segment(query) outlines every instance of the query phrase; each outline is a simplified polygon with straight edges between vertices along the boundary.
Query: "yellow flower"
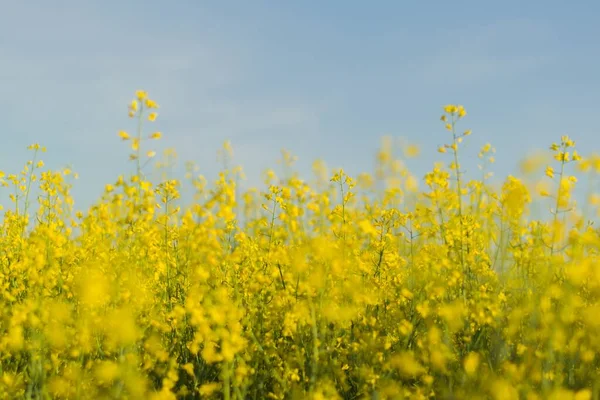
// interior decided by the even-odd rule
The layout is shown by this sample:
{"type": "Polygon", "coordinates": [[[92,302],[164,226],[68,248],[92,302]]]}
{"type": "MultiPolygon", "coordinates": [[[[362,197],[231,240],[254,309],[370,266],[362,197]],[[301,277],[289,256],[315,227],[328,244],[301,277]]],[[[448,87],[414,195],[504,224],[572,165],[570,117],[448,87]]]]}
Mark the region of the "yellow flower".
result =
{"type": "Polygon", "coordinates": [[[575,145],[575,143],[569,136],[565,135],[561,137],[561,141],[564,145],[566,147],[574,147],[575,145]]]}
{"type": "Polygon", "coordinates": [[[137,111],[138,109],[138,101],[133,99],[130,105],[130,111],[133,112],[137,111]]]}
{"type": "Polygon", "coordinates": [[[130,139],[130,137],[128,133],[124,131],[120,131],[119,133],[119,137],[120,135],[121,139],[126,140],[130,139]]]}
{"type": "Polygon", "coordinates": [[[148,95],[146,91],[141,90],[137,90],[135,94],[136,94],[137,99],[140,101],[142,101],[147,98],[148,95]]]}
{"type": "Polygon", "coordinates": [[[95,368],[95,374],[98,380],[103,383],[111,382],[117,377],[119,373],[119,369],[118,365],[111,361],[103,361],[95,368]]]}
{"type": "Polygon", "coordinates": [[[480,362],[480,358],[479,354],[472,352],[467,355],[467,356],[464,361],[464,367],[465,371],[469,376],[473,376],[477,371],[480,362]]]}
{"type": "Polygon", "coordinates": [[[220,384],[218,383],[213,382],[211,383],[206,383],[200,386],[198,390],[198,391],[201,396],[205,396],[207,397],[211,395],[220,388],[220,384]]]}
{"type": "Polygon", "coordinates": [[[154,101],[149,99],[146,99],[145,102],[146,107],[150,109],[152,109],[159,108],[158,104],[154,101]]]}
{"type": "Polygon", "coordinates": [[[147,153],[147,157],[151,158],[155,157],[156,153],[155,151],[148,151],[147,153]]]}
{"type": "Polygon", "coordinates": [[[392,358],[390,364],[394,367],[398,369],[398,372],[405,377],[416,377],[426,372],[425,368],[418,361],[411,352],[405,351],[400,353],[392,358]]]}
{"type": "Polygon", "coordinates": [[[160,139],[162,136],[161,132],[155,132],[151,134],[149,138],[152,139],[160,139]]]}
{"type": "Polygon", "coordinates": [[[148,120],[151,121],[155,121],[157,117],[157,113],[153,113],[155,112],[148,114],[148,120]]]}
{"type": "Polygon", "coordinates": [[[444,111],[449,114],[453,114],[457,112],[458,109],[457,108],[455,105],[448,105],[444,107],[444,111]]]}
{"type": "Polygon", "coordinates": [[[574,398],[574,400],[588,400],[592,399],[592,391],[589,389],[583,389],[575,393],[574,398]]]}
{"type": "Polygon", "coordinates": [[[416,145],[411,145],[407,146],[404,152],[406,157],[409,158],[415,157],[419,155],[420,151],[419,147],[416,145]]]}
{"type": "Polygon", "coordinates": [[[183,365],[182,364],[182,369],[183,369],[192,377],[194,377],[195,376],[194,367],[192,363],[188,363],[183,365]]]}

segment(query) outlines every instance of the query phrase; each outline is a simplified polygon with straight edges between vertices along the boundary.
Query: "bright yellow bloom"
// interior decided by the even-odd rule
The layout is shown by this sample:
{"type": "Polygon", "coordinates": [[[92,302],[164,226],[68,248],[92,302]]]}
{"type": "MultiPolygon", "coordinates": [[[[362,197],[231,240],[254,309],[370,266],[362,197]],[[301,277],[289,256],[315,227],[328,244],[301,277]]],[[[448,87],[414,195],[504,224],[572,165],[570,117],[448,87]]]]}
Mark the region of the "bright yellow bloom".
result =
{"type": "Polygon", "coordinates": [[[477,371],[480,362],[480,358],[479,354],[472,352],[468,354],[463,363],[465,371],[469,376],[474,376],[477,371]]]}
{"type": "Polygon", "coordinates": [[[457,106],[453,105],[448,105],[444,107],[444,111],[449,114],[453,114],[457,112],[458,110],[457,106]]]}
{"type": "Polygon", "coordinates": [[[159,106],[155,101],[148,99],[146,99],[145,102],[146,107],[150,109],[154,109],[159,108],[159,106]]]}
{"type": "Polygon", "coordinates": [[[128,140],[130,139],[130,135],[126,132],[125,131],[121,131],[120,130],[119,135],[122,140],[128,140]]]}
{"type": "Polygon", "coordinates": [[[148,114],[148,120],[151,121],[155,121],[157,117],[157,113],[153,113],[155,112],[148,114]]]}
{"type": "Polygon", "coordinates": [[[593,392],[589,389],[582,389],[575,393],[574,398],[574,400],[591,400],[593,396],[592,393],[593,392]]]}
{"type": "Polygon", "coordinates": [[[148,95],[146,91],[141,90],[137,90],[135,94],[137,99],[140,101],[142,101],[147,98],[148,95]]]}
{"type": "Polygon", "coordinates": [[[554,157],[555,159],[560,162],[569,162],[570,158],[570,156],[569,152],[559,152],[554,155],[554,157]]]}
{"type": "Polygon", "coordinates": [[[160,132],[155,132],[151,134],[149,138],[152,139],[160,139],[162,137],[162,133],[160,132]]]}
{"type": "Polygon", "coordinates": [[[568,148],[573,147],[575,146],[575,142],[568,136],[565,135],[561,137],[561,142],[564,146],[568,148]]]}
{"type": "Polygon", "coordinates": [[[192,363],[188,363],[183,365],[182,364],[182,369],[184,369],[187,373],[189,376],[194,377],[195,375],[194,371],[194,367],[192,363]]]}

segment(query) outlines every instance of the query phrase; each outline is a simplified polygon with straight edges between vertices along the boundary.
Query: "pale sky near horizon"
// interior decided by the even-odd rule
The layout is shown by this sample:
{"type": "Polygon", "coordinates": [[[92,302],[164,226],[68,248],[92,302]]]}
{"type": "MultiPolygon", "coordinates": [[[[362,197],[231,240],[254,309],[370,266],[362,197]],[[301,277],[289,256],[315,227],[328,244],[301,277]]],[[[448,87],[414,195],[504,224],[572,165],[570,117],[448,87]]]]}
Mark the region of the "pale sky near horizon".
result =
{"type": "MultiPolygon", "coordinates": [[[[26,146],[37,141],[49,148],[43,159],[50,168],[70,164],[81,175],[73,190],[79,208],[88,206],[118,175],[132,170],[127,147],[116,135],[119,130],[134,131],[133,121],[127,118],[127,106],[136,89],[145,89],[161,106],[154,129],[164,133],[157,149],[176,147],[181,161],[195,161],[210,179],[219,169],[215,154],[224,140],[232,140],[236,162],[243,165],[251,182],[260,182],[260,171],[275,166],[283,147],[299,157],[298,169],[308,175],[312,161],[321,157],[332,167],[342,166],[352,173],[371,170],[376,149],[383,135],[402,137],[423,147],[421,158],[410,165],[423,174],[434,161],[443,159],[435,149],[448,138],[439,119],[444,104],[463,104],[469,113],[460,126],[473,131],[464,149],[471,159],[487,141],[497,148],[495,174],[502,176],[513,173],[520,157],[530,150],[545,148],[566,133],[575,139],[582,153],[599,150],[600,70],[600,2],[589,1],[419,2],[381,1],[224,2],[188,1],[0,1],[0,170],[17,173],[27,159],[26,146]]],[[[9,204],[5,192],[0,203],[9,204]]]]}

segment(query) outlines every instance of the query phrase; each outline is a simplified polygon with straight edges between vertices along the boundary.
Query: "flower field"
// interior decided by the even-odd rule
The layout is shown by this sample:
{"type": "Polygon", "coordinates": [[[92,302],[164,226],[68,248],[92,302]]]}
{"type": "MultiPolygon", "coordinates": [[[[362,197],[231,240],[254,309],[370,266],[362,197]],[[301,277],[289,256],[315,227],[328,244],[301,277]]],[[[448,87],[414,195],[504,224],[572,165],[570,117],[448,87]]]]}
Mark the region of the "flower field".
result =
{"type": "MultiPolygon", "coordinates": [[[[70,192],[73,170],[45,170],[41,145],[31,145],[31,159],[20,172],[2,174],[2,183],[11,194],[0,229],[0,399],[520,399],[600,399],[600,235],[593,223],[600,200],[589,183],[589,195],[580,207],[575,191],[600,173],[600,158],[578,153],[573,140],[566,136],[551,145],[549,163],[525,160],[522,177],[507,176],[492,184],[493,147],[486,145],[480,151],[481,173],[460,167],[463,141],[470,140],[465,108],[459,105],[444,106],[439,129],[447,144],[437,149],[445,163],[436,165],[423,177],[412,175],[402,160],[418,152],[410,145],[399,155],[392,143],[385,143],[377,155],[376,171],[355,176],[314,163],[314,177],[302,177],[293,172],[294,158],[285,152],[283,172],[268,171],[263,189],[240,190],[241,169],[223,170],[213,183],[191,168],[186,181],[170,179],[151,183],[145,176],[156,156],[153,145],[163,134],[151,130],[160,106],[139,90],[129,107],[129,115],[138,125],[136,132],[118,132],[122,144],[131,147],[132,172],[107,185],[101,198],[85,213],[76,211],[70,192]],[[191,206],[181,200],[181,187],[190,183],[196,192],[191,206]],[[541,217],[532,217],[533,204],[541,204],[541,217]],[[468,179],[473,171],[480,179],[468,179]]],[[[222,156],[230,157],[231,149],[226,142],[222,156]]]]}

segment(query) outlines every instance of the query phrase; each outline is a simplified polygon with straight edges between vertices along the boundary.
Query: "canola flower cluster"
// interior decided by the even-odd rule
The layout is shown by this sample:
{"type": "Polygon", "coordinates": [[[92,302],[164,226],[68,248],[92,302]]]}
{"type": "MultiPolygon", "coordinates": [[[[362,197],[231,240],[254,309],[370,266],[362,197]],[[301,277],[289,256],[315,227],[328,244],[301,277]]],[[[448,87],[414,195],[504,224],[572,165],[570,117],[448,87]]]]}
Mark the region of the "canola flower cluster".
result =
{"type": "MultiPolygon", "coordinates": [[[[586,215],[575,202],[576,170],[593,178],[600,172],[600,158],[579,156],[572,139],[566,136],[550,147],[554,155],[536,185],[509,175],[498,188],[488,181],[494,151],[489,144],[481,148],[482,178],[470,181],[459,164],[461,143],[471,132],[457,130],[467,111],[460,105],[447,105],[441,118],[449,141],[438,149],[450,162],[436,165],[421,181],[408,171],[403,158],[418,154],[416,146],[406,146],[404,155],[397,155],[389,139],[381,146],[375,173],[351,177],[341,169],[330,173],[323,163],[314,163],[315,180],[310,184],[293,172],[293,157],[284,152],[284,176],[266,173],[266,190],[241,193],[237,184],[242,174],[238,168],[223,170],[212,185],[192,168],[188,177],[197,193],[191,206],[181,207],[181,182],[170,178],[154,184],[143,173],[156,153],[146,144],[161,137],[161,132],[144,133],[144,124],[156,121],[158,105],[140,90],[129,107],[129,116],[137,120],[137,133],[118,132],[131,147],[135,173],[118,178],[86,213],[76,212],[70,192],[73,170],[49,171],[38,158],[45,148],[32,144],[33,157],[19,174],[2,175],[0,184],[11,189],[12,208],[6,210],[0,229],[0,399],[430,399],[598,399],[600,395],[599,359],[600,343],[600,236],[589,218],[600,203],[600,196],[591,193],[586,215]],[[532,219],[531,210],[535,196],[546,198],[551,205],[545,219],[532,219]],[[38,192],[37,203],[30,199],[35,187],[38,192]]],[[[539,159],[523,162],[524,171],[535,170],[539,159]]],[[[232,150],[227,143],[222,152],[229,158],[232,150]]]]}

